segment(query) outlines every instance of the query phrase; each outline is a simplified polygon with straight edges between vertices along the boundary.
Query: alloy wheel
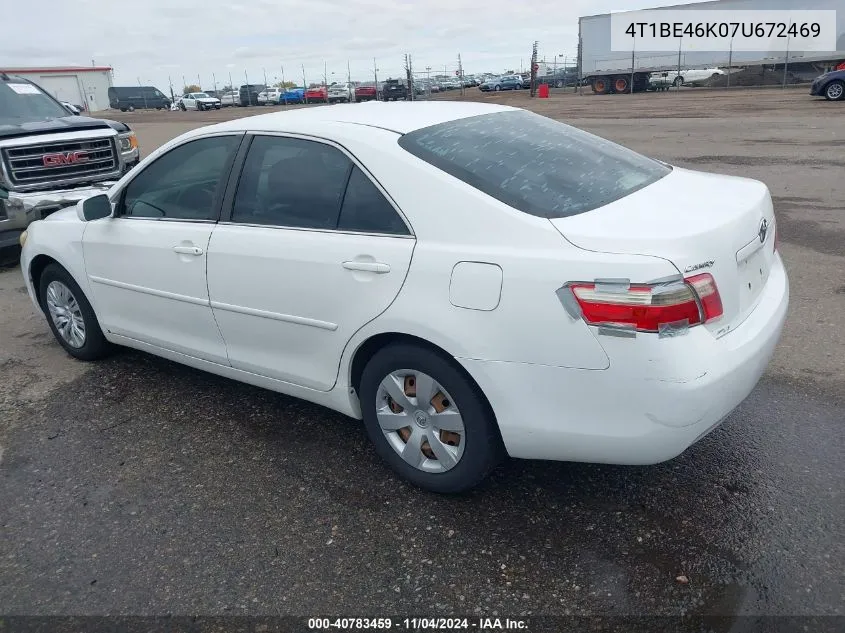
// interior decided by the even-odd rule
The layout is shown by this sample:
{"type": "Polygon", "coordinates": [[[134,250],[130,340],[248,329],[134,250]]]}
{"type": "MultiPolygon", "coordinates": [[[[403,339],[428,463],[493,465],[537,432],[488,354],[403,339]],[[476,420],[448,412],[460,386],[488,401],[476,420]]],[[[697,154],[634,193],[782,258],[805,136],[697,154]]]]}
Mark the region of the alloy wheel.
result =
{"type": "Polygon", "coordinates": [[[389,444],[405,462],[419,470],[430,473],[442,473],[450,470],[458,464],[464,452],[466,437],[464,423],[457,405],[445,389],[429,375],[419,371],[403,369],[392,372],[381,381],[376,396],[376,415],[379,426],[389,444]]]}

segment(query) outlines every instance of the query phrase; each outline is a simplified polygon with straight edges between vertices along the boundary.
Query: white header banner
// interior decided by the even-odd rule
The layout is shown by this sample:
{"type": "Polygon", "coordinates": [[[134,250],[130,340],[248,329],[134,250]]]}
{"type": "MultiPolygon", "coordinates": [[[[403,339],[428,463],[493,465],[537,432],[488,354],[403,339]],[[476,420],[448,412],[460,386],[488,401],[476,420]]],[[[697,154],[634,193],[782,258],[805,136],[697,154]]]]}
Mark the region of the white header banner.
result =
{"type": "Polygon", "coordinates": [[[836,10],[681,10],[649,10],[611,13],[611,47],[613,51],[692,51],[719,52],[726,51],[811,51],[824,52],[836,50],[836,10]]]}

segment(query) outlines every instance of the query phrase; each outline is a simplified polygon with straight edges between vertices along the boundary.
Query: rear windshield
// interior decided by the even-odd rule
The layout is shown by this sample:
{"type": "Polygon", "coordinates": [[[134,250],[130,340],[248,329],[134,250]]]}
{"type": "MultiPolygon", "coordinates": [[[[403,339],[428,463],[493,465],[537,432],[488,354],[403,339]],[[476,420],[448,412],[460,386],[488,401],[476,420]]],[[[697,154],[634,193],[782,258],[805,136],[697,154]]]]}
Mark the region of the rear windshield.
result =
{"type": "Polygon", "coordinates": [[[551,119],[525,111],[509,111],[460,119],[417,130],[402,136],[398,142],[405,150],[483,192],[521,211],[544,218],[558,218],[580,214],[613,202],[655,182],[671,172],[670,167],[606,140],[551,119]]]}

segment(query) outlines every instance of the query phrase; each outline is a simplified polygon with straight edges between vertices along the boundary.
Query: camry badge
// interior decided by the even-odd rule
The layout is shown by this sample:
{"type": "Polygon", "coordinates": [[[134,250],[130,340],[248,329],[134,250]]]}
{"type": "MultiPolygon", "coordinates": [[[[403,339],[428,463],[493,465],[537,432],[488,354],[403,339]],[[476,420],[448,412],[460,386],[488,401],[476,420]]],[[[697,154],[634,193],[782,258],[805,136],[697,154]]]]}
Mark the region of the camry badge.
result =
{"type": "Polygon", "coordinates": [[[710,268],[715,264],[714,260],[709,260],[701,263],[689,266],[683,272],[687,273],[706,268],[710,268]]]}
{"type": "Polygon", "coordinates": [[[758,234],[761,243],[765,243],[767,235],[768,229],[768,221],[764,218],[761,223],[758,234]]]}

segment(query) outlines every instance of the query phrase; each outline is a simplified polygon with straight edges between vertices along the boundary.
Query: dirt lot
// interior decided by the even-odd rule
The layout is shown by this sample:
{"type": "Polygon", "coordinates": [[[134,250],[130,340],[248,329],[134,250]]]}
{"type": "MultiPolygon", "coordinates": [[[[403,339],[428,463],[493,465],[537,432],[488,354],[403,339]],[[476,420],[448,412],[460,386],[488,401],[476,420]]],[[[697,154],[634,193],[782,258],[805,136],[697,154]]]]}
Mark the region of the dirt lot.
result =
{"type": "MultiPolygon", "coordinates": [[[[672,462],[645,468],[514,462],[502,467],[485,487],[457,499],[431,496],[396,481],[375,458],[359,425],[319,407],[214,377],[129,350],[98,364],[77,363],[63,353],[27,299],[18,267],[0,271],[0,364],[4,386],[0,403],[0,609],[7,614],[436,615],[518,616],[528,614],[717,614],[731,617],[712,630],[735,630],[737,615],[844,615],[845,518],[842,508],[845,401],[845,157],[845,104],[816,101],[800,91],[753,90],[724,93],[685,90],[675,93],[601,97],[565,94],[531,102],[525,92],[473,97],[525,106],[677,165],[758,178],[772,188],[792,293],[789,320],[775,359],[755,392],[721,427],[672,462]]],[[[133,125],[145,154],[183,131],[216,121],[269,111],[255,108],[201,113],[165,112],[108,113],[133,125]]],[[[842,620],[794,624],[814,631],[842,620]]],[[[677,620],[675,630],[695,625],[677,620]]]]}

